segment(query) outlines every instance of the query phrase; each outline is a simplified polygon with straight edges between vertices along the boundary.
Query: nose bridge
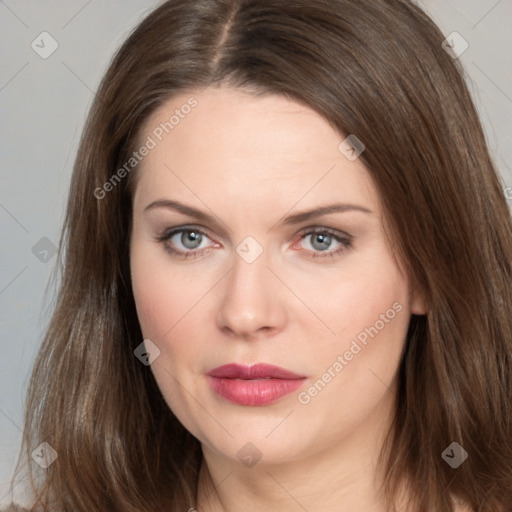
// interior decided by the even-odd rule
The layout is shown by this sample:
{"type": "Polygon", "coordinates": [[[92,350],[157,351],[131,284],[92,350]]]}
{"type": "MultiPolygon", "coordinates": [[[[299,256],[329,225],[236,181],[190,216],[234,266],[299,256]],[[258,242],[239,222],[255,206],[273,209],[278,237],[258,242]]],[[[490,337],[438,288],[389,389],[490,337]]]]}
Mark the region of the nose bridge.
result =
{"type": "Polygon", "coordinates": [[[233,256],[233,267],[226,279],[218,311],[218,326],[245,337],[255,334],[262,329],[266,331],[280,329],[284,320],[284,314],[283,305],[279,303],[279,293],[276,287],[276,279],[267,267],[270,263],[268,259],[268,255],[258,243],[253,240],[246,239],[236,247],[236,252],[233,256]]]}

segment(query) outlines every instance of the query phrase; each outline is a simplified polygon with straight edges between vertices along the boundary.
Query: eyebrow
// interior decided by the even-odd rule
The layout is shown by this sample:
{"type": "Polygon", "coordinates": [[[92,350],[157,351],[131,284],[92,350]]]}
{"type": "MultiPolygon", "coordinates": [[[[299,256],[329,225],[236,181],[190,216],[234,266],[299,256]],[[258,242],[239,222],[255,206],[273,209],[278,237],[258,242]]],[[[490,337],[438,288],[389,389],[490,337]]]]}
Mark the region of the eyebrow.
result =
{"type": "MultiPolygon", "coordinates": [[[[285,217],[279,222],[284,225],[292,225],[297,224],[325,215],[335,213],[341,213],[351,211],[356,211],[368,214],[374,213],[367,208],[359,205],[343,203],[337,203],[319,207],[304,211],[285,217]]],[[[203,222],[216,223],[214,217],[200,210],[175,200],[163,199],[154,201],[144,208],[143,213],[158,208],[163,208],[170,209],[195,218],[203,222]]]]}

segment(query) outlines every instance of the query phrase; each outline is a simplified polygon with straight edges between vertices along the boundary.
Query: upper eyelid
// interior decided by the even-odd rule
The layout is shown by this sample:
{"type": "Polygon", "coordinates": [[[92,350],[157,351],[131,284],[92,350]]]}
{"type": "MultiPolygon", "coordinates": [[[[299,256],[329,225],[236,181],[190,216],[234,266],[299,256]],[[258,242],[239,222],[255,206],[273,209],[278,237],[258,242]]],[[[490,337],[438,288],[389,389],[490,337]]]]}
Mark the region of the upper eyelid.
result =
{"type": "Polygon", "coordinates": [[[174,228],[166,228],[161,231],[162,236],[169,234],[169,235],[174,234],[185,231],[191,231],[195,230],[208,235],[210,230],[202,226],[198,225],[190,224],[185,225],[173,227],[174,228]]]}
{"type": "MultiPolygon", "coordinates": [[[[165,228],[162,232],[163,235],[172,233],[174,234],[178,232],[196,230],[208,235],[211,231],[209,229],[200,225],[192,224],[185,224],[187,225],[178,226],[171,228],[165,228]]],[[[316,231],[324,231],[329,232],[335,234],[342,234],[348,237],[353,237],[349,233],[343,230],[338,229],[320,225],[310,225],[299,230],[299,235],[306,234],[316,231]]]]}

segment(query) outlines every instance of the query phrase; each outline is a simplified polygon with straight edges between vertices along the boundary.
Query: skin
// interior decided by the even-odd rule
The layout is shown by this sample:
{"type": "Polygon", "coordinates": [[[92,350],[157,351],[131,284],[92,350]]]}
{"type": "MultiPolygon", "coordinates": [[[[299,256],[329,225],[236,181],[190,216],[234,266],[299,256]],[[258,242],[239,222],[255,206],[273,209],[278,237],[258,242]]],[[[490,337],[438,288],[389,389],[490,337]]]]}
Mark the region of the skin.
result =
{"type": "Polygon", "coordinates": [[[168,405],[185,427],[201,442],[205,461],[201,469],[197,509],[207,511],[385,510],[376,461],[396,396],[396,378],[411,313],[426,314],[424,301],[400,270],[386,240],[378,194],[361,159],[350,161],[337,148],[345,136],[336,132],[322,116],[305,106],[276,95],[257,97],[233,88],[211,88],[172,98],[150,117],[140,135],[143,140],[193,95],[199,103],[141,162],[135,193],[130,253],[133,290],[142,331],[161,351],[150,368],[168,405]],[[205,374],[215,367],[232,362],[247,364],[264,361],[306,376],[303,387],[268,406],[255,407],[232,404],[219,396],[208,386],[205,374]],[[402,308],[346,365],[332,377],[333,365],[363,330],[374,325],[395,303],[402,308]],[[327,214],[293,225],[283,224],[283,217],[334,203],[348,203],[366,208],[370,213],[354,210],[327,214]],[[197,250],[182,244],[181,233],[162,243],[155,239],[169,228],[198,226],[207,233],[197,250]],[[143,210],[158,199],[177,200],[213,216],[213,221],[204,221],[164,207],[143,210]],[[328,229],[353,237],[348,249],[333,238],[323,252],[310,228],[328,229]],[[264,249],[256,260],[248,264],[235,249],[249,235],[264,249]],[[299,393],[306,391],[331,368],[331,381],[305,405],[298,400],[299,393]],[[240,461],[236,453],[250,441],[262,457],[250,468],[240,461]],[[202,252],[198,257],[186,259],[167,252],[166,245],[185,252],[202,252]],[[333,257],[320,256],[343,248],[333,257]]]}

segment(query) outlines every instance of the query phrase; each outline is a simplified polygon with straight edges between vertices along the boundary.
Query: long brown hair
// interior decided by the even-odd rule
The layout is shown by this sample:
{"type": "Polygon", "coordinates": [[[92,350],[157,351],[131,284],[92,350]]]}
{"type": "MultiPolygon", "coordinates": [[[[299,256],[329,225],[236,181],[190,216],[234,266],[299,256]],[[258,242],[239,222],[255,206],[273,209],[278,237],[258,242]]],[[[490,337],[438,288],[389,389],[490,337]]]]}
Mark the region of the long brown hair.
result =
{"type": "Polygon", "coordinates": [[[100,86],[87,121],[75,163],[60,248],[60,284],[55,309],[33,369],[26,405],[24,450],[17,465],[27,463],[38,505],[44,510],[90,512],[187,510],[194,505],[202,454],[198,440],[188,433],[167,407],[150,371],[132,353],[142,341],[130,282],[129,249],[135,169],[126,168],[148,116],[173,95],[210,86],[231,86],[259,94],[281,94],[314,108],[342,135],[354,134],[367,146],[362,156],[380,195],[392,245],[411,278],[423,288],[428,304],[428,315],[412,316],[400,370],[395,419],[381,454],[390,504],[406,481],[413,510],[452,512],[456,497],[478,512],[512,508],[512,228],[509,210],[460,66],[442,47],[444,36],[426,14],[406,0],[169,0],[157,8],[137,27],[116,54],[100,86]],[[40,442],[48,442],[58,454],[58,460],[43,471],[29,457],[40,442]],[[440,454],[455,441],[470,455],[456,470],[448,465],[440,454]]]}

